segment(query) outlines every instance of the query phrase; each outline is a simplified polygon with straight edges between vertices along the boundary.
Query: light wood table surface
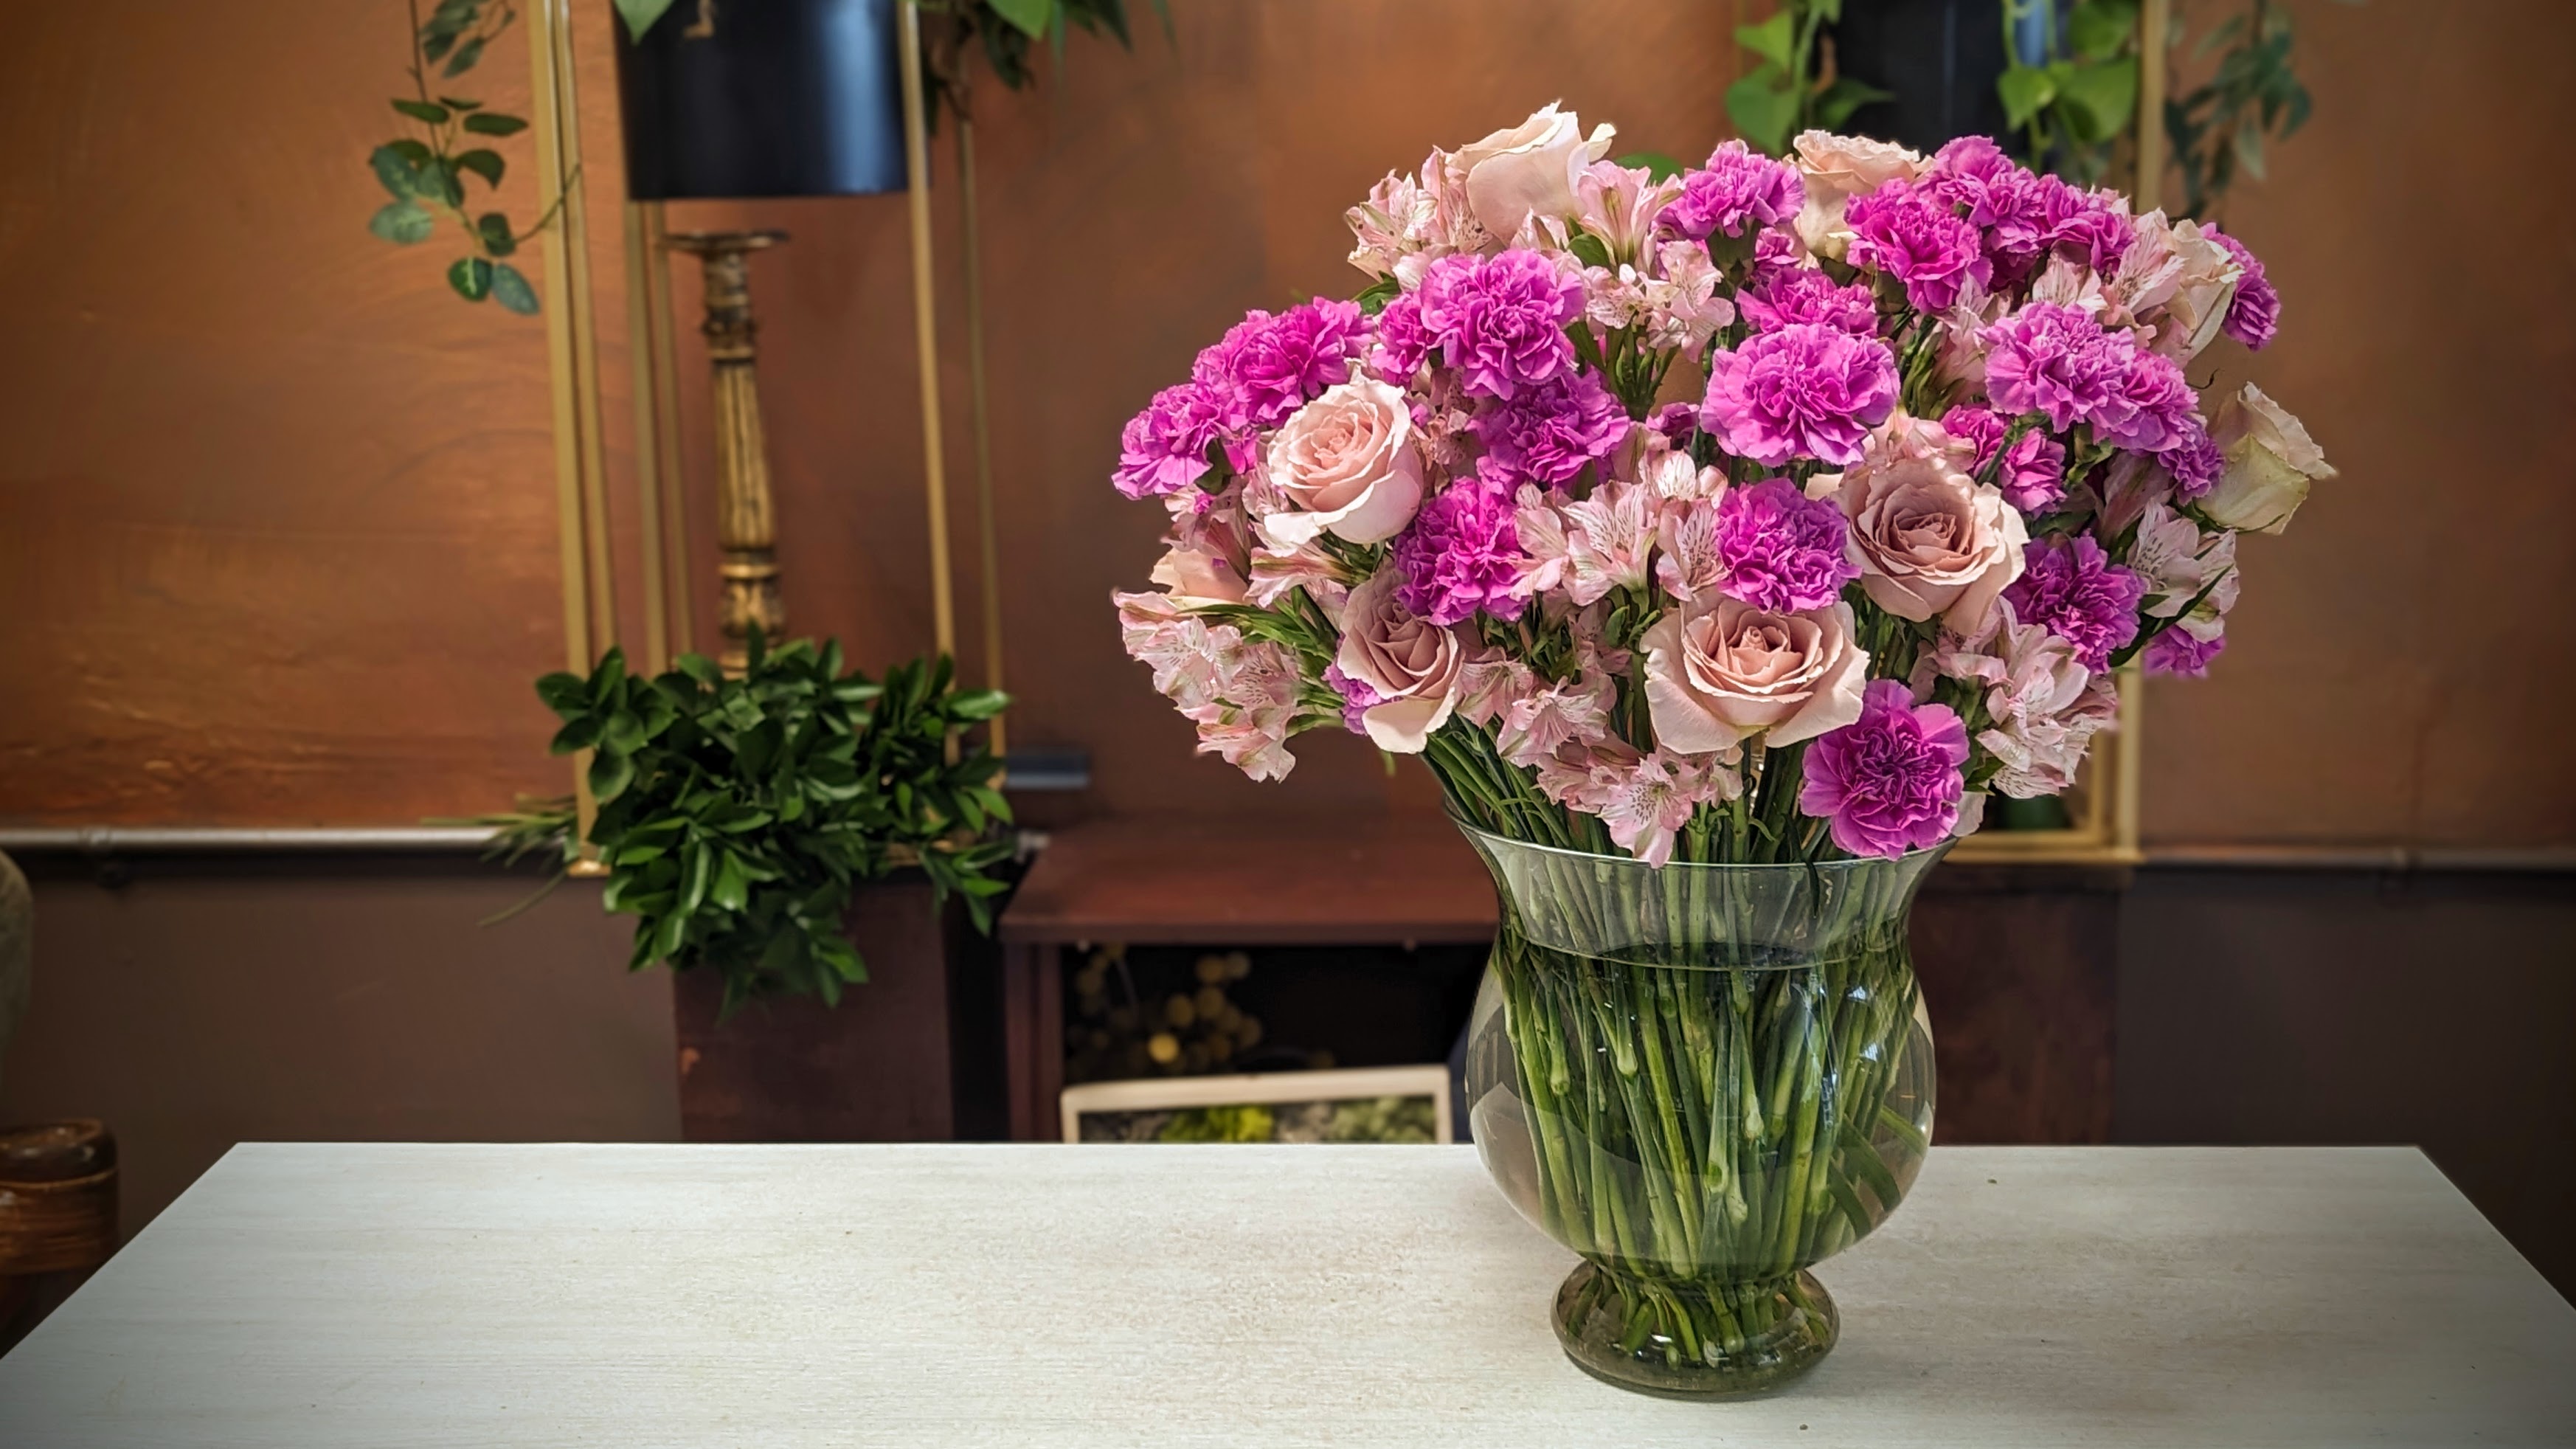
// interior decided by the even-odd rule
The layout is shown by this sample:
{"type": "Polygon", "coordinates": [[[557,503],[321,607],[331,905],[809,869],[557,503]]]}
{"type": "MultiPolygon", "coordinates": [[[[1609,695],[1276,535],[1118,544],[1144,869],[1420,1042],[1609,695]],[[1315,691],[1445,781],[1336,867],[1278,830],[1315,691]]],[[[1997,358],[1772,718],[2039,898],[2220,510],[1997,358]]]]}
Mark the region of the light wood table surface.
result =
{"type": "Polygon", "coordinates": [[[2411,1149],[1941,1148],[1887,1229],[1819,1270],[1844,1311],[1843,1344],[1813,1375],[1765,1400],[1685,1404],[1631,1395],[1588,1379],[1558,1353],[1545,1310],[1571,1259],[1509,1210],[1467,1147],[624,1146],[243,1145],[226,1157],[0,1366],[0,1442],[19,1449],[71,1446],[965,1446],[1221,1445],[1584,1446],[2562,1445],[2576,1442],[2576,1313],[2411,1149]]]}

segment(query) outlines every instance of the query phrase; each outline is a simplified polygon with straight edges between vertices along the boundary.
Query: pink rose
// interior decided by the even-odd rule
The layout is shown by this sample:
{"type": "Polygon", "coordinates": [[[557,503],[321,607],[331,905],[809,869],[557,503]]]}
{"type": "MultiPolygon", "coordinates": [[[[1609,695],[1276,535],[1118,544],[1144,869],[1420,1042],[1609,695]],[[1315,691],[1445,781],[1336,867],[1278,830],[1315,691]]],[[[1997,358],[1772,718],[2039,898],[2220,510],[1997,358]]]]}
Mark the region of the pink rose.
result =
{"type": "Polygon", "coordinates": [[[1916,180],[1925,172],[1925,160],[1920,154],[1895,144],[1809,129],[1794,140],[1795,161],[1805,186],[1805,202],[1794,226],[1798,236],[1811,253],[1834,258],[1842,257],[1853,235],[1844,220],[1845,203],[1852,197],[1872,193],[1890,179],[1916,180]]]}
{"type": "Polygon", "coordinates": [[[1372,742],[1392,753],[1421,753],[1429,736],[1448,720],[1459,698],[1465,651],[1456,632],[1410,613],[1395,599],[1398,573],[1386,568],[1353,590],[1345,607],[1336,662],[1343,674],[1370,687],[1381,701],[1362,710],[1361,723],[1372,742]]]}
{"type": "Polygon", "coordinates": [[[1278,550],[1293,550],[1327,531],[1356,544],[1371,544],[1394,537],[1413,517],[1423,493],[1423,472],[1410,411],[1401,390],[1368,376],[1332,387],[1291,415],[1270,441],[1265,462],[1272,509],[1259,525],[1266,539],[1278,550]]]}
{"type": "Polygon", "coordinates": [[[1453,174],[1462,175],[1473,216],[1493,238],[1508,240],[1534,215],[1553,218],[1572,217],[1578,210],[1577,186],[1588,167],[1608,152],[1614,129],[1605,124],[1585,139],[1576,115],[1551,103],[1514,127],[1493,133],[1456,151],[1449,161],[1453,174]]]}
{"type": "Polygon", "coordinates": [[[1873,437],[1863,460],[1843,475],[1817,474],[1807,486],[1810,497],[1836,497],[1850,525],[1847,546],[1869,598],[1890,613],[1918,622],[1940,615],[1960,632],[1973,632],[1984,621],[1998,595],[2022,573],[2027,533],[2020,515],[1993,485],[1979,485],[1965,470],[1971,450],[1936,425],[1899,413],[1873,437]]]}
{"type": "Polygon", "coordinates": [[[1856,721],[1861,713],[1869,657],[1855,642],[1855,618],[1848,603],[1800,613],[1771,613],[1721,595],[1709,606],[1666,615],[1640,637],[1647,654],[1646,690],[1655,737],[1666,748],[1690,755],[1726,750],[1759,731],[1773,747],[1807,740],[1856,721]]]}

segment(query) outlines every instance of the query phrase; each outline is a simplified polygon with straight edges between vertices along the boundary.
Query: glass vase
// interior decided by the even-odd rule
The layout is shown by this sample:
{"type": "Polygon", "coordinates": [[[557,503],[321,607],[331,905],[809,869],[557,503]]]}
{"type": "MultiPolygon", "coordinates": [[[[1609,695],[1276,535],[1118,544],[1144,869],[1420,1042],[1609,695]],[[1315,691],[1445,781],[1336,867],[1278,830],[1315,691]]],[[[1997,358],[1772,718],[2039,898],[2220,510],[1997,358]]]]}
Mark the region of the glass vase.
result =
{"type": "Polygon", "coordinates": [[[1906,943],[1910,903],[1940,849],[1895,859],[1751,865],[1644,863],[1513,841],[1459,822],[1496,881],[1501,921],[1470,1029],[1466,1087],[1474,1138],[1487,1168],[1522,1215],[1584,1259],[1556,1293],[1552,1322],[1566,1353],[1584,1370],[1622,1387],[1675,1396],[1732,1395],[1771,1388],[1814,1366],[1836,1343],[1839,1317],[1810,1267],[1870,1233],[1897,1206],[1925,1159],[1934,1111],[1934,1054],[1906,943]]]}

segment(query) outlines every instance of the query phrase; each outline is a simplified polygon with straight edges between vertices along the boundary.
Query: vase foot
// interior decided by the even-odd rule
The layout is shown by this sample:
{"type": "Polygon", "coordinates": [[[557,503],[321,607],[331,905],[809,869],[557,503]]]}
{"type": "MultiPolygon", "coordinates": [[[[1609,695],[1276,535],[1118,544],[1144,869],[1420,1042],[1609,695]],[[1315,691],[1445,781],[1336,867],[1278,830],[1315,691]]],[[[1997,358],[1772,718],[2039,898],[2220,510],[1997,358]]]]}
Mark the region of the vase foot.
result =
{"type": "Polygon", "coordinates": [[[1838,1313],[1822,1285],[1807,1271],[1767,1282],[1736,1284],[1678,1281],[1623,1274],[1586,1260],[1560,1286],[1551,1317],[1562,1347],[1578,1368],[1618,1387],[1667,1397],[1696,1398],[1753,1394],[1777,1387],[1813,1368],[1833,1347],[1838,1337],[1838,1313]]]}

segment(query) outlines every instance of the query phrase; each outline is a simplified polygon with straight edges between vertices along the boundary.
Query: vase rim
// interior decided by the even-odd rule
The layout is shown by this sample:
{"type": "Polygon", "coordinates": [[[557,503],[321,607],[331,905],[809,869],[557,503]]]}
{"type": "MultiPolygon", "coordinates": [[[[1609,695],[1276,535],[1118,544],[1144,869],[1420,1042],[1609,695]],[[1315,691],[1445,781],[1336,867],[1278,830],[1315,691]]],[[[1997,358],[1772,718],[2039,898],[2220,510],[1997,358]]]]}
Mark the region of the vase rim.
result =
{"type": "Polygon", "coordinates": [[[1705,862],[1674,860],[1657,867],[1631,855],[1602,853],[1523,840],[1495,833],[1466,819],[1445,799],[1441,808],[1449,820],[1472,839],[1490,841],[1512,849],[1588,861],[1598,861],[1653,871],[1670,868],[1751,873],[1774,871],[1853,871],[1896,868],[1926,863],[1948,851],[1956,842],[1956,837],[1896,857],[1864,856],[1822,861],[1726,862],[1705,862]]]}

